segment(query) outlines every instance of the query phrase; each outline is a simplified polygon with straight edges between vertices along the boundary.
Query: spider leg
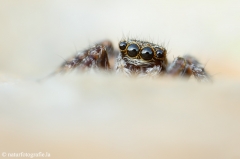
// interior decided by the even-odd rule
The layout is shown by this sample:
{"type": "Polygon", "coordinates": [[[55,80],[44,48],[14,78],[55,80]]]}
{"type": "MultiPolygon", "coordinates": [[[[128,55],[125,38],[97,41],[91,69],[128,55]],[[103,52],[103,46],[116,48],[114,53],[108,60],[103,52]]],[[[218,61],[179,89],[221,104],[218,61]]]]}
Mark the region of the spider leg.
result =
{"type": "Polygon", "coordinates": [[[113,51],[113,46],[111,42],[107,40],[101,42],[96,44],[92,47],[83,51],[79,51],[76,55],[69,59],[64,62],[57,70],[45,77],[36,81],[40,82],[59,73],[64,73],[77,69],[81,70],[92,69],[97,69],[110,70],[110,66],[108,56],[108,54],[112,55],[114,50],[113,51]]]}
{"type": "Polygon", "coordinates": [[[57,73],[62,73],[76,69],[82,70],[91,69],[91,68],[96,69],[102,69],[106,70],[110,69],[109,59],[108,58],[108,54],[112,54],[113,50],[113,47],[111,42],[106,40],[107,41],[105,41],[98,43],[92,47],[83,51],[79,52],[73,57],[63,63],[56,72],[57,73]]]}
{"type": "Polygon", "coordinates": [[[191,71],[194,76],[199,82],[203,82],[207,83],[212,82],[212,80],[209,75],[205,70],[204,66],[195,58],[194,57],[189,55],[185,55],[184,57],[186,60],[189,66],[189,71],[191,71]]]}
{"type": "Polygon", "coordinates": [[[166,72],[170,75],[173,76],[178,76],[185,77],[189,78],[192,74],[199,82],[212,82],[212,81],[207,73],[204,68],[202,64],[200,64],[198,60],[195,58],[189,55],[184,55],[186,56],[180,57],[175,58],[173,62],[169,65],[166,72]]]}

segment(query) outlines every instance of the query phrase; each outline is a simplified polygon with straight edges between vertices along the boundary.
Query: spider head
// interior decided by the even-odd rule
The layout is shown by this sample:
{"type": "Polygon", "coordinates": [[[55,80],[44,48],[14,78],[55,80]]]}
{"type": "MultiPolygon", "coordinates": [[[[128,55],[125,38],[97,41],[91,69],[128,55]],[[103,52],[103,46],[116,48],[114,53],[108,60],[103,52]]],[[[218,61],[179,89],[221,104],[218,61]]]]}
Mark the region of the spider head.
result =
{"type": "Polygon", "coordinates": [[[123,40],[119,42],[119,48],[121,52],[123,60],[128,64],[130,65],[134,65],[140,67],[151,67],[155,65],[166,66],[167,64],[167,60],[166,56],[167,52],[165,48],[156,44],[151,43],[144,41],[137,40],[131,39],[127,39],[129,40],[123,40]]]}

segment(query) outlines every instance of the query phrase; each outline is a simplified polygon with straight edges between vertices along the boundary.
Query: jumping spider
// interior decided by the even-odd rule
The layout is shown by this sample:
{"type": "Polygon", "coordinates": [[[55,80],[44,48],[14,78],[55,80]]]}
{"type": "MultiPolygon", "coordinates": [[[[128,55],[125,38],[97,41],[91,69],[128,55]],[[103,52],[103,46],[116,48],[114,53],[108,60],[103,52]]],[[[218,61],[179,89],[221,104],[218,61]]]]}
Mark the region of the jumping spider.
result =
{"type": "MultiPolygon", "coordinates": [[[[192,74],[199,82],[211,82],[209,75],[205,71],[203,66],[193,57],[189,55],[175,58],[172,63],[168,64],[167,55],[167,50],[162,46],[145,41],[138,40],[134,39],[125,39],[120,41],[118,45],[120,50],[116,59],[116,67],[115,69],[116,73],[122,73],[128,76],[157,76],[166,74],[172,76],[190,77],[192,74]]],[[[113,58],[114,51],[112,43],[107,40],[96,44],[92,47],[78,53],[72,58],[63,63],[59,69],[55,72],[64,72],[75,69],[85,70],[88,69],[101,69],[109,71],[114,71],[110,66],[109,57],[113,58]]]]}

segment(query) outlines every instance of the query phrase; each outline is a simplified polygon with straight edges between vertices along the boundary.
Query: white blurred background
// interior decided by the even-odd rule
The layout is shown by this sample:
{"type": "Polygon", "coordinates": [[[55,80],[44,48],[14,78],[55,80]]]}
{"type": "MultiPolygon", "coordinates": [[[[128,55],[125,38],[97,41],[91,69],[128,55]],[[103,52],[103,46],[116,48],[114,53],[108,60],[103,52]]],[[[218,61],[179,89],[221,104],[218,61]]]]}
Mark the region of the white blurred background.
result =
{"type": "Polygon", "coordinates": [[[130,1],[124,0],[103,1],[92,0],[86,1],[78,0],[0,0],[0,7],[0,152],[51,152],[51,158],[159,158],[229,158],[233,159],[240,158],[240,102],[239,98],[240,90],[240,70],[239,66],[240,58],[240,10],[240,1],[229,0],[207,1],[147,0],[130,1]],[[170,60],[174,57],[181,56],[187,53],[196,56],[206,67],[209,73],[213,76],[215,82],[211,85],[201,85],[192,80],[188,82],[165,79],[130,79],[108,75],[70,75],[54,77],[40,84],[34,80],[45,76],[54,70],[67,58],[72,55],[78,50],[84,49],[93,43],[106,39],[112,40],[116,49],[118,41],[123,35],[152,41],[166,46],[169,52],[168,56],[170,60]]]}
{"type": "Polygon", "coordinates": [[[195,55],[204,63],[206,63],[212,74],[221,73],[218,75],[233,75],[236,70],[239,75],[238,63],[240,59],[239,51],[240,47],[239,43],[240,39],[240,14],[239,10],[240,2],[232,0],[212,1],[190,1],[186,0],[182,1],[170,0],[165,1],[153,0],[145,1],[141,0],[135,1],[120,0],[110,1],[106,0],[102,1],[64,0],[37,0],[33,1],[27,0],[4,0],[0,2],[0,20],[1,24],[0,33],[0,64],[1,72],[17,74],[23,76],[27,76],[43,74],[48,70],[50,72],[64,61],[61,57],[66,58],[73,55],[77,50],[81,50],[98,41],[105,39],[111,39],[117,48],[117,41],[124,35],[128,37],[135,37],[152,41],[161,44],[165,44],[169,51],[169,58],[183,55],[187,53],[195,55]]]}

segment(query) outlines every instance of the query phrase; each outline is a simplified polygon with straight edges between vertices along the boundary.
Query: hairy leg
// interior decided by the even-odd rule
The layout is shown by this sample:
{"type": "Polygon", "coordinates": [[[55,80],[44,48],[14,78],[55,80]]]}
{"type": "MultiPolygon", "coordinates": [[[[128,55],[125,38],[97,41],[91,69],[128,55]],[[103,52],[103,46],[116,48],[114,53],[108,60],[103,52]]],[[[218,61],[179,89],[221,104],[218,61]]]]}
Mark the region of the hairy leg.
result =
{"type": "Polygon", "coordinates": [[[56,72],[56,73],[61,72],[62,73],[76,69],[83,70],[90,68],[99,69],[110,69],[109,61],[108,58],[108,54],[112,54],[113,50],[113,47],[111,42],[109,41],[104,41],[99,43],[98,43],[92,47],[83,51],[77,53],[76,55],[65,62],[64,62],[56,72]]]}
{"type": "Polygon", "coordinates": [[[205,70],[203,65],[194,57],[189,55],[185,55],[184,57],[186,60],[189,66],[189,71],[191,71],[195,78],[200,82],[212,82],[212,81],[209,75],[205,70]]]}
{"type": "Polygon", "coordinates": [[[169,65],[166,72],[170,75],[173,76],[178,76],[185,77],[189,78],[192,74],[199,82],[211,82],[211,80],[209,76],[205,70],[202,64],[199,63],[197,59],[192,56],[188,55],[181,57],[179,57],[175,58],[173,62],[169,65]]]}

